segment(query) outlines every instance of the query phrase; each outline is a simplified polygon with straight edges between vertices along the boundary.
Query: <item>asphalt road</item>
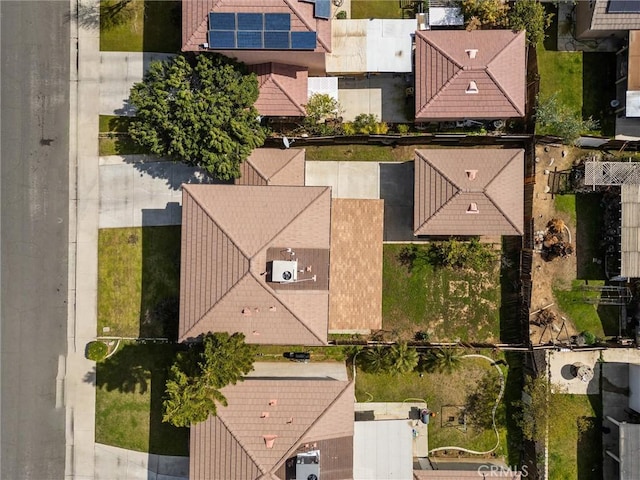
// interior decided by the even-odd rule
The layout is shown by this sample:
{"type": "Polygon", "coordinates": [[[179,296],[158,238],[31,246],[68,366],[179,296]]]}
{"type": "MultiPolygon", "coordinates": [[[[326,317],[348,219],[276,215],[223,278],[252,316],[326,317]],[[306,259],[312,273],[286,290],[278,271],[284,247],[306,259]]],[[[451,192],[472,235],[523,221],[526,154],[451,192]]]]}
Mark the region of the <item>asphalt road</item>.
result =
{"type": "Polygon", "coordinates": [[[2,1],[0,5],[0,108],[1,112],[0,137],[0,260],[1,266],[0,393],[0,479],[64,479],[65,453],[65,416],[62,380],[67,331],[69,132],[69,78],[70,46],[69,1],[2,1]]]}

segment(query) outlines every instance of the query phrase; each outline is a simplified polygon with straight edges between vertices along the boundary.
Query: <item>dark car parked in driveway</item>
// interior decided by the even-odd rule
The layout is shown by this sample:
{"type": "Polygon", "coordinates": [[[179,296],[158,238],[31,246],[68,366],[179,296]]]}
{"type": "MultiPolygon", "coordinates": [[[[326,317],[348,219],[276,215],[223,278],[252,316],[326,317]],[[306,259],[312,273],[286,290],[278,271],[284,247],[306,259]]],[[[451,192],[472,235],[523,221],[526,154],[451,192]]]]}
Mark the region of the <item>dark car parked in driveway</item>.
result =
{"type": "Polygon", "coordinates": [[[284,357],[289,359],[293,361],[306,363],[310,361],[310,353],[306,352],[287,352],[283,353],[284,357]]]}

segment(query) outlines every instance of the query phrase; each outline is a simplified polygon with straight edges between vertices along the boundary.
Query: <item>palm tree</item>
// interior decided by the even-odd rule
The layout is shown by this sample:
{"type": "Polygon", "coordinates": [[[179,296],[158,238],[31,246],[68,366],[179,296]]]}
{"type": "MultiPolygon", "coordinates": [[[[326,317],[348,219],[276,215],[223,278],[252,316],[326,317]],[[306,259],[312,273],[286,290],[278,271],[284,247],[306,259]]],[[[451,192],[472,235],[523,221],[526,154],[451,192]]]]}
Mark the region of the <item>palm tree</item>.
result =
{"type": "Polygon", "coordinates": [[[369,373],[378,373],[387,371],[389,367],[389,350],[382,346],[377,346],[366,350],[361,357],[363,370],[369,373]]]}
{"type": "Polygon", "coordinates": [[[436,371],[440,373],[445,373],[449,374],[452,373],[460,367],[462,357],[459,350],[454,347],[444,347],[428,351],[422,359],[426,370],[432,372],[436,371]]]}
{"type": "Polygon", "coordinates": [[[399,374],[403,374],[408,373],[414,370],[418,364],[419,358],[418,352],[414,348],[409,348],[406,342],[401,342],[392,346],[389,353],[390,360],[389,365],[392,372],[399,374]]]}

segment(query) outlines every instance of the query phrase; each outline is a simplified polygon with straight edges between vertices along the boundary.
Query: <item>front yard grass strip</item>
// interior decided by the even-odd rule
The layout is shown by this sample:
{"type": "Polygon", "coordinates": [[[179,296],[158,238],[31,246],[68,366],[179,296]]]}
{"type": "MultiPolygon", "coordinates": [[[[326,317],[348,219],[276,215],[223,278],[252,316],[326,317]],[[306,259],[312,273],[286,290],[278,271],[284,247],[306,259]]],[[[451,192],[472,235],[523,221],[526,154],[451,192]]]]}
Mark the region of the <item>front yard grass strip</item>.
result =
{"type": "Polygon", "coordinates": [[[163,337],[173,335],[177,329],[177,302],[179,292],[180,226],[135,228],[103,229],[99,230],[98,271],[98,335],[133,337],[163,337]],[[103,326],[110,329],[108,333],[103,332],[103,326]],[[170,318],[175,313],[176,318],[170,318]]]}
{"type": "Polygon", "coordinates": [[[180,347],[174,344],[141,344],[127,341],[114,355],[105,361],[97,364],[96,371],[96,431],[95,438],[96,442],[136,451],[167,455],[188,456],[189,430],[185,428],[177,428],[162,422],[162,401],[168,369],[174,358],[176,351],[180,347]]]}
{"type": "Polygon", "coordinates": [[[277,345],[257,345],[257,352],[256,361],[265,362],[290,362],[292,361],[282,356],[286,352],[309,352],[311,356],[310,362],[325,362],[329,361],[344,362],[346,359],[344,348],[340,346],[312,347],[307,347],[296,345],[287,346],[277,345]]]}
{"type": "Polygon", "coordinates": [[[164,1],[134,0],[127,4],[125,8],[112,14],[120,18],[106,19],[109,6],[117,4],[119,0],[101,0],[100,51],[146,52],[177,53],[181,46],[181,1],[164,1]],[[115,19],[116,25],[111,25],[115,19]]]}
{"type": "Polygon", "coordinates": [[[99,115],[99,133],[127,133],[128,131],[129,125],[133,117],[126,116],[108,115],[99,115]]]}
{"type": "Polygon", "coordinates": [[[439,268],[428,264],[410,271],[398,258],[406,245],[386,244],[383,250],[383,330],[396,331],[412,337],[414,332],[421,331],[427,332],[431,341],[451,342],[456,341],[497,342],[500,335],[500,314],[501,294],[498,261],[492,271],[454,270],[446,268],[439,268]]]}

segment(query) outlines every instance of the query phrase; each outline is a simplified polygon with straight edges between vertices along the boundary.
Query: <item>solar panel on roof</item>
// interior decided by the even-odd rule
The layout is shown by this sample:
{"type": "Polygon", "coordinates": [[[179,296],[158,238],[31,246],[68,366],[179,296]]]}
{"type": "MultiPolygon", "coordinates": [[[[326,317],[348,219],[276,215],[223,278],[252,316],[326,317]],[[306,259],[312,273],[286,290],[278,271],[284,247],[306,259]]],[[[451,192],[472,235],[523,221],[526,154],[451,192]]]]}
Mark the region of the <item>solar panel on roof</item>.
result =
{"type": "Polygon", "coordinates": [[[290,31],[290,14],[276,13],[266,13],[265,16],[264,30],[269,31],[290,31]]]}
{"type": "Polygon", "coordinates": [[[636,0],[610,0],[607,11],[609,13],[640,13],[640,1],[636,0]]]}
{"type": "Polygon", "coordinates": [[[331,5],[330,0],[316,0],[314,10],[314,17],[318,18],[327,19],[331,18],[331,5]]]}
{"type": "Polygon", "coordinates": [[[310,32],[291,32],[291,49],[308,50],[314,50],[316,47],[316,32],[310,32]]]}
{"type": "Polygon", "coordinates": [[[237,48],[242,49],[263,49],[263,44],[262,31],[243,31],[237,30],[237,48]]]}
{"type": "Polygon", "coordinates": [[[211,12],[209,15],[209,30],[236,30],[235,13],[224,13],[211,12]]]}
{"type": "Polygon", "coordinates": [[[247,31],[259,31],[263,30],[263,14],[259,13],[237,13],[237,29],[247,31]]]}
{"type": "Polygon", "coordinates": [[[288,31],[264,31],[264,48],[267,49],[283,50],[290,49],[290,39],[288,31]]]}
{"type": "Polygon", "coordinates": [[[235,31],[209,30],[208,35],[209,47],[213,49],[236,49],[235,36],[235,31]]]}

